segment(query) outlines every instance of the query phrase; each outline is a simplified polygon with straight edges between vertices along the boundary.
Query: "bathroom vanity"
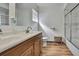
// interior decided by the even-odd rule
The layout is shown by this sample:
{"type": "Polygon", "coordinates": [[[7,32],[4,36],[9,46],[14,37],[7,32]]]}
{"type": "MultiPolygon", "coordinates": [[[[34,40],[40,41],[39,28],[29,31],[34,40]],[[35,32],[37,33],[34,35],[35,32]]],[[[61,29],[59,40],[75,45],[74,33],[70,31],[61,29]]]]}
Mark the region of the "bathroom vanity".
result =
{"type": "Polygon", "coordinates": [[[38,31],[39,27],[39,22],[35,22],[33,19],[35,17],[36,21],[38,21],[38,10],[37,5],[34,5],[34,9],[32,6],[31,8],[32,4],[16,3],[17,4],[13,3],[9,3],[5,4],[5,3],[1,5],[5,5],[7,8],[7,9],[2,6],[1,8],[0,6],[0,15],[1,13],[0,17],[1,15],[0,26],[1,31],[0,32],[1,32],[0,35],[0,55],[3,56],[29,56],[27,55],[32,56],[37,56],[41,55],[42,40],[42,32],[38,31]],[[33,32],[29,33],[30,31],[28,31],[28,26],[32,27],[31,31],[35,31],[37,32],[33,32]],[[36,11],[36,15],[34,12],[34,15],[30,13],[33,12],[32,9],[36,11]],[[25,31],[27,29],[26,33],[24,32],[15,32],[18,31],[25,31]],[[22,7],[25,5],[26,5],[26,7],[22,7]],[[12,32],[13,33],[8,33],[8,32],[12,32]],[[29,9],[28,7],[29,4],[29,9]],[[21,12],[22,11],[24,12],[21,12]]]}
{"type": "MultiPolygon", "coordinates": [[[[10,39],[10,38],[5,40],[1,45],[1,41],[0,44],[0,55],[3,56],[40,56],[42,52],[41,50],[42,48],[42,33],[40,32],[36,32],[34,33],[27,33],[29,34],[22,33],[20,36],[20,33],[17,37],[16,35],[17,38],[16,39],[14,38],[10,39]],[[10,41],[7,41],[8,40],[10,41]]],[[[4,40],[3,38],[2,42],[4,40]]]]}

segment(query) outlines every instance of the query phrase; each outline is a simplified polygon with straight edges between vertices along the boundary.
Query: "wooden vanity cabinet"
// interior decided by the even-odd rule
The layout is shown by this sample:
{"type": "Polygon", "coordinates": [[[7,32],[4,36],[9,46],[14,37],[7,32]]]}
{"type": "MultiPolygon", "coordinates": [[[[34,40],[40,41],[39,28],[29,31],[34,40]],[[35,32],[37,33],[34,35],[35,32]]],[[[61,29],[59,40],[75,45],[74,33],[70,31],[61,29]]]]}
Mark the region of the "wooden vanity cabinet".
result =
{"type": "Polygon", "coordinates": [[[0,54],[0,55],[5,56],[37,56],[41,55],[42,41],[42,33],[41,33],[37,35],[33,37],[32,37],[29,39],[11,48],[1,53],[0,54]]]}

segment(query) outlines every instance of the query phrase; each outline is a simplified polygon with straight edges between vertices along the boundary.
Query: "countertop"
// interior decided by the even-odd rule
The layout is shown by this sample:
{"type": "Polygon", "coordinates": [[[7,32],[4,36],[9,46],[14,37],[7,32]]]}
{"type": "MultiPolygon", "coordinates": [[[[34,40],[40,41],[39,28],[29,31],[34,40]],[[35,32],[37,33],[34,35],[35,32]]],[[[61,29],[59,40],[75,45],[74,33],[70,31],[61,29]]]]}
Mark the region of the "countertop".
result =
{"type": "Polygon", "coordinates": [[[17,45],[22,42],[29,39],[30,38],[42,32],[40,31],[36,31],[38,32],[28,33],[27,34],[23,32],[15,34],[12,34],[14,35],[10,37],[10,34],[8,39],[7,37],[9,36],[3,35],[4,36],[1,40],[0,38],[0,53],[12,47],[17,45]]]}

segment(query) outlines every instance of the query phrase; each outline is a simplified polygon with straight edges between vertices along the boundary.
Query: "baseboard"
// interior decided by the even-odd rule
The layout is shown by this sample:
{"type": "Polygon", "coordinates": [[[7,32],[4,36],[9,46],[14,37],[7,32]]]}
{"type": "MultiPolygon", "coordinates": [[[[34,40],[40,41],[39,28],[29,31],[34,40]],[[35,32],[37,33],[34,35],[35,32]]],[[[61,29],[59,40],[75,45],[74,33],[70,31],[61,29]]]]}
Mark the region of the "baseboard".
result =
{"type": "MultiPolygon", "coordinates": [[[[47,43],[60,43],[62,42],[51,41],[47,41],[47,43]]],[[[66,45],[63,41],[62,44],[65,44],[66,45]]]]}

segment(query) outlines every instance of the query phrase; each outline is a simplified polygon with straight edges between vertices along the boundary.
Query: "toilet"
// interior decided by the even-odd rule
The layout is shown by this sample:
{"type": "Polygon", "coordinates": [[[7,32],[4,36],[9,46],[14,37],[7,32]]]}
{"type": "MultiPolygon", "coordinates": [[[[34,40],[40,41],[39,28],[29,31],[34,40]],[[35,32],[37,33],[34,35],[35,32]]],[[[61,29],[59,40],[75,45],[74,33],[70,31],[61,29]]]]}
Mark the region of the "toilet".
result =
{"type": "Polygon", "coordinates": [[[44,37],[42,38],[43,40],[43,47],[46,47],[47,45],[47,41],[48,37],[44,37]]]}

